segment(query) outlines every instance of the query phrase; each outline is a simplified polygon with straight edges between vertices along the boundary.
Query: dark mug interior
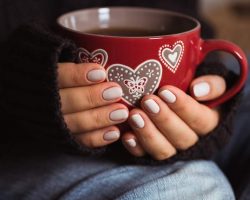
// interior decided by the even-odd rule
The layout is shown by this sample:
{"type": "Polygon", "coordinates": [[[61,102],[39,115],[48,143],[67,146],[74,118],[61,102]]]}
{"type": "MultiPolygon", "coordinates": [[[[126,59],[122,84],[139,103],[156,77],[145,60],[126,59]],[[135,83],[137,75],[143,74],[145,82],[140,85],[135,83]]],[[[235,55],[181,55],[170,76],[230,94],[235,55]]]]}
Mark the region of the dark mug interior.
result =
{"type": "Polygon", "coordinates": [[[96,8],[80,10],[68,13],[58,18],[58,23],[65,28],[78,32],[89,34],[102,35],[116,36],[121,37],[136,37],[157,36],[177,34],[189,31],[199,26],[199,22],[191,17],[177,13],[168,11],[144,8],[115,7],[109,8],[96,8]]]}

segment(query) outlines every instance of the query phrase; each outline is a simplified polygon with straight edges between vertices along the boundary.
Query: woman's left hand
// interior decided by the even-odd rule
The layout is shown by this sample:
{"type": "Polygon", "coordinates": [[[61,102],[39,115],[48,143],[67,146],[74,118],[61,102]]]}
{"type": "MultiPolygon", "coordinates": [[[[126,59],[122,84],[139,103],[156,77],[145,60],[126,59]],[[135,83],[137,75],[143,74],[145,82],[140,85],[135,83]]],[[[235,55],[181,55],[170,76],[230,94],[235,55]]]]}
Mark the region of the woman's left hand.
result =
{"type": "Polygon", "coordinates": [[[191,83],[190,90],[193,97],[190,96],[181,90],[173,86],[165,86],[160,89],[158,95],[148,95],[143,98],[141,104],[141,109],[136,108],[130,111],[129,122],[133,131],[124,133],[122,139],[124,145],[130,153],[136,156],[142,156],[147,153],[157,160],[164,160],[169,158],[176,154],[177,150],[186,150],[195,144],[198,140],[199,136],[203,136],[209,133],[218,125],[220,116],[218,110],[210,108],[197,101],[212,100],[222,95],[226,89],[226,85],[224,79],[215,75],[206,75],[196,79],[191,83]]]}

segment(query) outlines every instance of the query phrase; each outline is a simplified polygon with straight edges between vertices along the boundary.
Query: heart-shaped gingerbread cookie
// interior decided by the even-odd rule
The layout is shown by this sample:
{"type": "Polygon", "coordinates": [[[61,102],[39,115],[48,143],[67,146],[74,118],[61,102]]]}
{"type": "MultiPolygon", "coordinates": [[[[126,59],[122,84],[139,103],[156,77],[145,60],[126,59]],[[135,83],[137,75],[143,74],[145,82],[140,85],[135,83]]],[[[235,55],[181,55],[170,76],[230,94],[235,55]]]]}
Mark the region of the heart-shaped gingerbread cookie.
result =
{"type": "Polygon", "coordinates": [[[123,91],[123,100],[130,105],[134,106],[138,106],[142,97],[147,94],[152,94],[158,87],[161,80],[162,74],[162,67],[160,63],[156,60],[148,60],[142,63],[134,69],[128,66],[121,64],[114,64],[107,68],[107,77],[108,81],[113,81],[118,83],[122,87],[123,91]]]}
{"type": "Polygon", "coordinates": [[[166,66],[167,66],[170,71],[174,73],[175,73],[178,68],[183,56],[184,50],[184,43],[181,41],[177,41],[173,46],[167,45],[167,44],[162,46],[159,50],[159,57],[162,62],[166,66]]]}
{"type": "Polygon", "coordinates": [[[102,49],[98,49],[93,51],[94,52],[89,52],[89,51],[83,48],[79,48],[77,53],[78,55],[78,62],[83,63],[97,63],[103,66],[103,68],[106,64],[108,60],[108,55],[106,51],[102,49]]]}

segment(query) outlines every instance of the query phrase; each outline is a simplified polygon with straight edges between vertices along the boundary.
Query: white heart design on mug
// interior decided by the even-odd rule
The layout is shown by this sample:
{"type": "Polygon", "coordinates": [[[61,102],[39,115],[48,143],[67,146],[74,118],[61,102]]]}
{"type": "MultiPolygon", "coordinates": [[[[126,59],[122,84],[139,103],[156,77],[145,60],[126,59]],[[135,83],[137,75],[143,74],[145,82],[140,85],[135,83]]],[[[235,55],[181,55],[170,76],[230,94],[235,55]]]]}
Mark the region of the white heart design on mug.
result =
{"type": "Polygon", "coordinates": [[[177,41],[173,46],[166,44],[161,47],[160,46],[159,53],[159,57],[161,61],[164,65],[168,67],[168,68],[171,72],[175,73],[178,68],[183,56],[184,52],[184,43],[181,41],[177,41]]]}
{"type": "Polygon", "coordinates": [[[138,106],[143,96],[147,94],[153,94],[158,87],[161,80],[162,74],[162,67],[160,63],[156,60],[151,59],[144,62],[140,64],[134,69],[128,66],[121,64],[114,64],[108,67],[107,71],[108,81],[113,81],[118,83],[122,87],[123,91],[123,95],[122,99],[130,105],[134,106],[138,106]]]}
{"type": "Polygon", "coordinates": [[[174,63],[176,62],[176,57],[177,59],[178,53],[176,52],[173,53],[168,55],[169,60],[174,63]]]}
{"type": "Polygon", "coordinates": [[[108,60],[108,54],[105,50],[101,49],[97,49],[92,52],[90,52],[84,48],[78,48],[77,52],[78,58],[78,62],[83,63],[91,63],[89,62],[97,63],[103,66],[103,68],[106,64],[108,60]]]}

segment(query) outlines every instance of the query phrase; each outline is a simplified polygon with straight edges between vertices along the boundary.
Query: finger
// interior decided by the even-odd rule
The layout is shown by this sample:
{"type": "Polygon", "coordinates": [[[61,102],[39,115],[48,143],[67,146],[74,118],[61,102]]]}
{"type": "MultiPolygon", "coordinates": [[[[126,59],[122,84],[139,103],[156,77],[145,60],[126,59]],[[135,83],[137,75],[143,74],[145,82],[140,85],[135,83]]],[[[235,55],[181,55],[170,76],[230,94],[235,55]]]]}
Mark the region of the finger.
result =
{"type": "Polygon", "coordinates": [[[105,106],[98,108],[81,112],[70,114],[68,114],[64,115],[64,119],[68,127],[72,133],[80,133],[92,131],[98,129],[116,124],[118,124],[127,120],[129,113],[128,115],[128,110],[125,105],[116,103],[111,105],[105,106]]]}
{"type": "Polygon", "coordinates": [[[154,159],[159,160],[163,160],[168,158],[176,154],[176,150],[167,140],[160,132],[151,121],[143,111],[138,109],[135,109],[130,112],[129,123],[131,126],[139,142],[142,146],[145,151],[151,155],[154,159]]]}
{"type": "Polygon", "coordinates": [[[190,91],[192,96],[196,99],[200,101],[205,101],[214,99],[220,97],[226,90],[226,84],[225,80],[221,77],[216,75],[207,75],[194,79],[196,80],[193,80],[190,86],[190,91]]]}
{"type": "Polygon", "coordinates": [[[90,148],[95,148],[105,146],[118,140],[120,136],[120,132],[118,128],[115,126],[112,126],[105,128],[88,132],[76,135],[74,137],[79,144],[90,148]]]}
{"type": "Polygon", "coordinates": [[[219,120],[219,114],[217,110],[210,109],[210,108],[202,104],[201,104],[181,90],[173,86],[165,86],[159,90],[159,95],[168,105],[170,109],[174,112],[195,132],[200,135],[204,135],[208,133],[214,129],[218,124],[219,120]]]}
{"type": "Polygon", "coordinates": [[[153,121],[155,125],[160,131],[176,149],[185,150],[192,146],[198,141],[198,137],[194,131],[175,113],[158,97],[154,95],[148,95],[148,96],[143,97],[141,105],[144,110],[152,121],[153,121]]]}
{"type": "Polygon", "coordinates": [[[145,155],[145,151],[144,150],[137,139],[134,133],[130,131],[131,132],[127,132],[123,134],[122,139],[123,144],[128,151],[133,155],[139,157],[141,157],[145,155]]]}
{"type": "Polygon", "coordinates": [[[84,63],[80,64],[70,63],[58,63],[58,80],[59,88],[63,88],[76,87],[89,85],[104,81],[106,77],[106,73],[103,67],[95,63],[84,63]]]}
{"type": "Polygon", "coordinates": [[[62,109],[63,114],[73,113],[85,110],[110,104],[119,101],[122,96],[122,90],[120,86],[116,83],[112,82],[104,82],[106,83],[101,83],[96,85],[81,87],[62,89],[59,91],[61,99],[62,106],[61,111],[62,109]]]}

